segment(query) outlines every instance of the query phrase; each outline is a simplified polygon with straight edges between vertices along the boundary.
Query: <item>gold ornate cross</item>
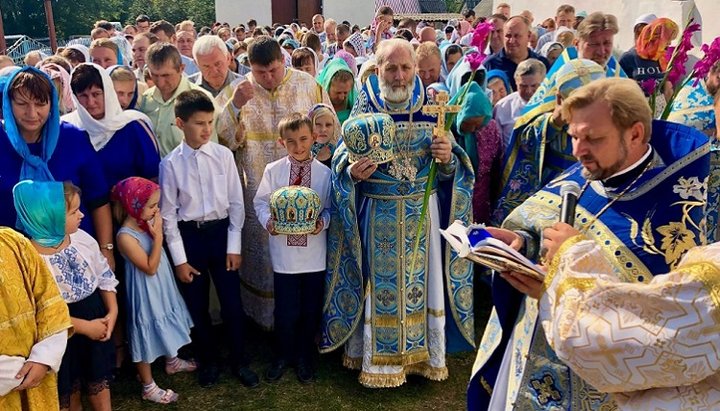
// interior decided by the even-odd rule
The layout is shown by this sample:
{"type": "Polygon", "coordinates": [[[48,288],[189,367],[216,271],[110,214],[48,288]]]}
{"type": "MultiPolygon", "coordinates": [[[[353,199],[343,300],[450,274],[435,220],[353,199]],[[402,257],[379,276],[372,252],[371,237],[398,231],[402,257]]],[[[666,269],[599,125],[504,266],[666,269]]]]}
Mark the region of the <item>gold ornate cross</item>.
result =
{"type": "Polygon", "coordinates": [[[437,123],[433,130],[434,136],[439,137],[445,136],[445,118],[446,113],[456,113],[460,111],[461,107],[460,105],[448,105],[449,97],[448,92],[442,91],[435,96],[435,104],[431,104],[423,106],[422,111],[424,114],[431,115],[437,115],[437,123]]]}

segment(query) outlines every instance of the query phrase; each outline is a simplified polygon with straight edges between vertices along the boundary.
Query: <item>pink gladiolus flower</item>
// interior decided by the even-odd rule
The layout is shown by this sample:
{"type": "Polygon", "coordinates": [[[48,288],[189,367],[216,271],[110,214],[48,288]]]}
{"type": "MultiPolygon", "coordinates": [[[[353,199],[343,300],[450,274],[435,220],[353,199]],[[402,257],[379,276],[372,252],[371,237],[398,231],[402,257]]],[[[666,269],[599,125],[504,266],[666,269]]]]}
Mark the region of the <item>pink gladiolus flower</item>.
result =
{"type": "Polygon", "coordinates": [[[487,57],[482,53],[471,53],[465,56],[469,64],[472,71],[476,71],[482,64],[484,60],[487,57]]]}
{"type": "Polygon", "coordinates": [[[720,60],[720,37],[714,39],[710,45],[704,44],[701,48],[705,56],[694,65],[695,80],[693,86],[697,86],[700,80],[706,77],[715,63],[720,60]]]}
{"type": "Polygon", "coordinates": [[[644,92],[648,95],[652,95],[655,91],[655,89],[657,85],[655,79],[649,78],[651,79],[647,79],[640,82],[640,85],[644,92]]]}
{"type": "Polygon", "coordinates": [[[691,40],[694,33],[700,30],[701,26],[691,19],[686,27],[683,31],[681,39],[676,47],[667,47],[665,56],[667,61],[671,61],[671,65],[668,69],[667,79],[671,84],[676,85],[679,80],[686,74],[685,65],[688,60],[688,52],[693,49],[692,41],[691,40]],[[673,59],[673,54],[675,55],[673,59]]]}
{"type": "Polygon", "coordinates": [[[494,26],[491,22],[487,22],[479,24],[474,30],[472,38],[470,43],[472,47],[477,47],[481,52],[485,49],[487,41],[489,38],[490,33],[494,30],[494,26]]]}

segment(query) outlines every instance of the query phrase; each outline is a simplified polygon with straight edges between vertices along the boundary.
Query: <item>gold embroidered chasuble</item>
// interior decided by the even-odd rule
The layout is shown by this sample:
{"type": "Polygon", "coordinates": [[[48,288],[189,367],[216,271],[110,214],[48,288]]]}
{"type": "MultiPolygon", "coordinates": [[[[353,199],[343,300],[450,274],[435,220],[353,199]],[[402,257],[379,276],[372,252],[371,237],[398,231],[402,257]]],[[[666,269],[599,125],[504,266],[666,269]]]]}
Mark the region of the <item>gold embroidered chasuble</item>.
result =
{"type": "MultiPolygon", "coordinates": [[[[0,228],[0,354],[28,358],[34,344],[54,334],[71,327],[69,312],[56,284],[44,262],[27,239],[18,233],[8,228],[0,228]]],[[[55,410],[59,409],[56,374],[51,372],[41,381],[40,386],[19,392],[13,391],[0,398],[0,410],[55,410]]]]}
{"type": "Polygon", "coordinates": [[[235,118],[233,110],[229,108],[231,97],[226,100],[226,105],[218,120],[218,131],[220,142],[234,151],[239,172],[244,183],[243,191],[246,210],[246,217],[242,235],[242,266],[241,271],[242,297],[245,312],[263,328],[270,329],[273,324],[273,274],[268,242],[268,233],[259,223],[253,205],[253,200],[262,177],[266,165],[287,155],[287,151],[279,142],[278,124],[283,117],[296,112],[307,114],[314,105],[321,103],[332,105],[327,94],[310,74],[287,68],[285,75],[278,89],[268,91],[258,84],[251,73],[246,77],[254,86],[254,97],[240,109],[239,117],[235,118]]]}
{"type": "Polygon", "coordinates": [[[720,265],[720,242],[691,250],[674,270],[667,274],[655,276],[649,283],[627,283],[618,278],[600,246],[579,236],[566,241],[554,260],[544,284],[546,291],[539,302],[539,318],[549,343],[559,358],[584,380],[602,392],[609,392],[621,410],[707,410],[720,409],[720,265]]]}

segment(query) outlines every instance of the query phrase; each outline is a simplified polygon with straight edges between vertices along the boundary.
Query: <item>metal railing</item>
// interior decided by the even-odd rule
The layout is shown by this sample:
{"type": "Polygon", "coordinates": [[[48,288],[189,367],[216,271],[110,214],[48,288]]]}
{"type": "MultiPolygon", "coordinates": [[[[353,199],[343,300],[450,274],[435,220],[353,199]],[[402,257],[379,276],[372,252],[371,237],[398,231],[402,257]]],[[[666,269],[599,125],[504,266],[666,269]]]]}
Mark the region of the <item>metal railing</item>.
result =
{"type": "MultiPolygon", "coordinates": [[[[24,57],[31,51],[40,51],[41,53],[49,56],[53,54],[49,44],[49,38],[42,38],[38,39],[23,35],[21,36],[6,36],[6,40],[15,40],[13,44],[7,48],[7,55],[12,58],[16,65],[22,65],[24,57]]],[[[88,47],[91,41],[89,36],[72,36],[66,40],[64,39],[58,40],[58,47],[62,47],[73,44],[82,44],[88,47]]]]}

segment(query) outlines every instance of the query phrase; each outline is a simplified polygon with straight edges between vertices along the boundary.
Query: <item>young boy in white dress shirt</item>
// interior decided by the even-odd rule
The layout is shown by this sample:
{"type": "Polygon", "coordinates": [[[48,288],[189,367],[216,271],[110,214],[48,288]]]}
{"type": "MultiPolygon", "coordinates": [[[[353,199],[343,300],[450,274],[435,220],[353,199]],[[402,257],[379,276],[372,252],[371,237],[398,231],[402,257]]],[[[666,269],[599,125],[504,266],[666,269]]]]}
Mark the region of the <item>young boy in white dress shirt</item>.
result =
{"type": "Polygon", "coordinates": [[[326,270],[326,232],[330,218],[330,169],[314,158],[311,151],[314,141],[311,118],[295,112],[279,122],[280,141],[288,152],[288,156],[267,165],[254,200],[254,207],[259,221],[270,234],[269,245],[274,274],[274,285],[275,307],[274,313],[275,335],[275,359],[265,375],[266,381],[277,381],[282,377],[285,367],[294,363],[299,382],[307,383],[313,380],[312,360],[317,350],[315,338],[318,331],[322,313],[324,278],[326,270]],[[276,231],[269,204],[271,195],[275,190],[292,185],[308,186],[320,196],[322,210],[313,233],[306,235],[280,235],[276,231]]]}
{"type": "Polygon", "coordinates": [[[198,378],[201,386],[210,387],[218,381],[217,348],[208,311],[210,276],[218,293],[222,317],[229,334],[230,366],[243,385],[250,387],[257,386],[259,382],[256,374],[250,370],[244,352],[244,318],[240,295],[240,281],[238,271],[241,261],[241,232],[245,217],[242,187],[232,152],[227,148],[209,140],[213,132],[214,104],[203,91],[191,90],[178,95],[175,102],[176,126],[185,133],[183,142],[166,156],[160,163],[161,209],[166,240],[174,264],[179,286],[195,325],[191,333],[199,366],[198,378]]]}

